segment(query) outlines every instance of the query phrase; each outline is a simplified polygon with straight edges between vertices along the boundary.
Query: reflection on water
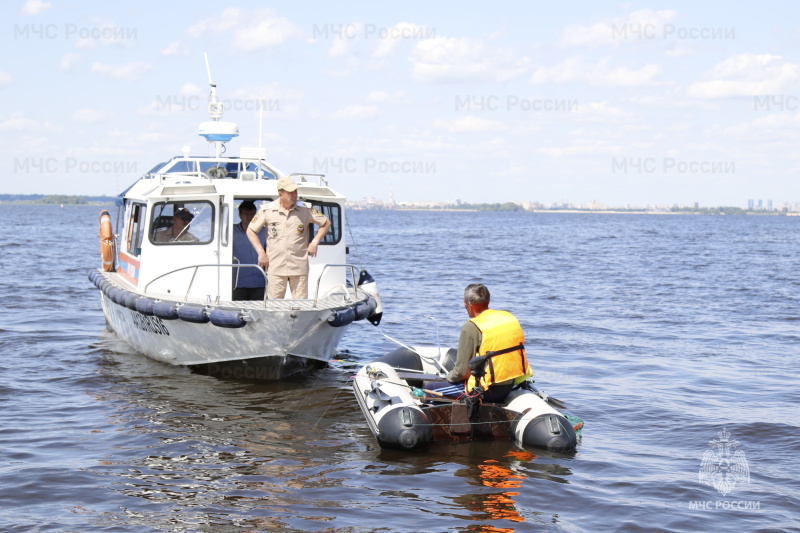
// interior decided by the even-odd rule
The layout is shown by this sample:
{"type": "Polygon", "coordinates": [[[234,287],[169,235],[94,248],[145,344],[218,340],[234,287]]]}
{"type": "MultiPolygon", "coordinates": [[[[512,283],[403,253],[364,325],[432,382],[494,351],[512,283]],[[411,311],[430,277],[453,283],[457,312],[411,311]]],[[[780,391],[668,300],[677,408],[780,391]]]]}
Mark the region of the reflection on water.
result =
{"type": "Polygon", "coordinates": [[[124,515],[106,514],[96,520],[155,526],[168,520],[176,530],[237,524],[259,530],[305,530],[312,523],[354,528],[356,509],[378,510],[391,501],[416,502],[397,515],[401,522],[419,514],[419,505],[438,515],[443,504],[450,510],[444,513],[472,523],[467,531],[514,531],[497,524],[527,520],[517,509],[517,498],[527,479],[542,478],[564,483],[570,470],[537,464],[538,456],[507,442],[478,442],[460,445],[438,444],[417,454],[379,450],[353,399],[349,379],[359,366],[351,363],[337,363],[313,376],[282,383],[243,383],[199,375],[148,360],[122,346],[113,334],[107,332],[97,346],[102,354],[97,369],[111,385],[96,395],[97,400],[116,407],[109,415],[109,422],[125,435],[124,445],[109,453],[88,471],[106,478],[105,485],[125,500],[124,515]],[[421,493],[409,479],[427,480],[421,493]]]}

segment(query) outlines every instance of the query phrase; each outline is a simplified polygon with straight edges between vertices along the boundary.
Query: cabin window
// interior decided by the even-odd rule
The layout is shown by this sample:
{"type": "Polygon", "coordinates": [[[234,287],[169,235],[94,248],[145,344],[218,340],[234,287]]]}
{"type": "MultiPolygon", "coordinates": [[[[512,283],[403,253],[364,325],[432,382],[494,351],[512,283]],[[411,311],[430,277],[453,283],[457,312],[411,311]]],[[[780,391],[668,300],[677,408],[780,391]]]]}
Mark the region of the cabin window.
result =
{"type": "Polygon", "coordinates": [[[158,245],[182,245],[205,244],[213,241],[214,215],[214,207],[212,203],[207,201],[175,201],[158,203],[153,206],[149,236],[152,243],[158,245]]]}
{"type": "Polygon", "coordinates": [[[181,160],[174,163],[166,172],[173,173],[192,173],[192,174],[197,172],[196,161],[187,160],[181,160]]]}
{"type": "MultiPolygon", "coordinates": [[[[334,245],[340,242],[342,235],[342,221],[341,208],[340,204],[315,201],[308,201],[312,206],[328,218],[331,222],[331,226],[321,242],[320,245],[334,245]]],[[[309,243],[316,234],[317,229],[312,227],[309,233],[309,243]]],[[[311,226],[315,226],[313,223],[311,226]]]]}
{"type": "Polygon", "coordinates": [[[239,166],[239,162],[200,162],[200,170],[206,173],[213,178],[220,179],[225,178],[229,178],[233,179],[238,178],[239,166]]]}
{"type": "Polygon", "coordinates": [[[275,199],[267,197],[256,198],[238,197],[234,199],[232,207],[234,214],[234,225],[237,225],[241,223],[241,219],[239,215],[239,207],[243,201],[250,201],[254,203],[257,213],[260,212],[262,208],[275,200],[275,199]]]}
{"type": "Polygon", "coordinates": [[[147,176],[154,174],[161,170],[162,168],[166,166],[168,162],[162,162],[153,167],[146,175],[147,176]]]}
{"type": "Polygon", "coordinates": [[[255,204],[257,213],[265,206],[276,200],[273,198],[265,197],[257,198],[250,198],[238,197],[234,199],[233,205],[235,216],[236,223],[240,222],[238,211],[241,202],[247,200],[251,201],[255,204]]]}
{"type": "MultiPolygon", "coordinates": [[[[301,203],[307,206],[311,206],[319,211],[331,221],[331,227],[328,231],[323,239],[320,243],[322,245],[334,245],[340,242],[342,238],[342,218],[341,205],[334,203],[322,202],[318,201],[304,200],[301,203]]],[[[236,215],[235,217],[237,224],[240,220],[238,214],[238,207],[242,200],[252,200],[255,204],[258,212],[266,205],[278,199],[273,198],[235,198],[234,205],[236,215]]],[[[316,229],[314,224],[310,224],[309,243],[316,234],[316,229]]]]}
{"type": "Polygon", "coordinates": [[[131,255],[138,256],[141,254],[141,246],[145,232],[143,224],[146,210],[144,204],[135,203],[130,205],[126,239],[126,252],[131,255]]]}
{"type": "Polygon", "coordinates": [[[271,172],[263,167],[259,168],[259,166],[253,163],[246,163],[244,170],[256,172],[257,176],[260,170],[261,174],[261,179],[277,179],[274,173],[271,172]]]}

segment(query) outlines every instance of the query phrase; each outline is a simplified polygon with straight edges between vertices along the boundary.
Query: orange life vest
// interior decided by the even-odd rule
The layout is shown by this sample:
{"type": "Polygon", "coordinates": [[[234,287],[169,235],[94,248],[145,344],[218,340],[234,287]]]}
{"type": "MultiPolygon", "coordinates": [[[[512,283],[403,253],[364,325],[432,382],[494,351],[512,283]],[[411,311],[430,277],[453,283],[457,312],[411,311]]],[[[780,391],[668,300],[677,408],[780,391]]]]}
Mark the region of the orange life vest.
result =
{"type": "MultiPolygon", "coordinates": [[[[488,309],[470,320],[481,330],[482,338],[477,356],[489,355],[493,352],[503,352],[488,358],[485,365],[485,374],[480,382],[480,386],[486,389],[492,384],[499,383],[515,378],[533,375],[526,357],[524,347],[524,334],[518,320],[510,312],[488,309]]],[[[469,376],[466,390],[470,391],[476,385],[474,376],[469,376]]]]}

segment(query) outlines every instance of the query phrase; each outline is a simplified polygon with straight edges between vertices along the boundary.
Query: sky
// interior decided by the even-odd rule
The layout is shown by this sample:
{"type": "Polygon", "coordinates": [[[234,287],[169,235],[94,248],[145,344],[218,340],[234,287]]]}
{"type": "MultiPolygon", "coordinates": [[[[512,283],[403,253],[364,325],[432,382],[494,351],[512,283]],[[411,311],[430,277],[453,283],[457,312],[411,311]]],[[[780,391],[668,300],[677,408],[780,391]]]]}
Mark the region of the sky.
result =
{"type": "Polygon", "coordinates": [[[611,206],[686,205],[745,207],[749,199],[771,201],[776,206],[800,202],[800,4],[793,2],[471,2],[210,2],[202,0],[184,4],[146,0],[123,2],[36,0],[4,1],[3,57],[0,61],[0,152],[5,170],[0,193],[32,194],[116,195],[155,165],[190,147],[192,155],[212,155],[213,147],[197,134],[199,124],[207,120],[208,78],[204,57],[207,52],[218,98],[227,105],[223,120],[238,123],[240,136],[227,144],[228,156],[262,143],[269,161],[284,172],[324,173],[331,187],[353,200],[371,198],[400,201],[528,202],[596,202],[611,206]]]}

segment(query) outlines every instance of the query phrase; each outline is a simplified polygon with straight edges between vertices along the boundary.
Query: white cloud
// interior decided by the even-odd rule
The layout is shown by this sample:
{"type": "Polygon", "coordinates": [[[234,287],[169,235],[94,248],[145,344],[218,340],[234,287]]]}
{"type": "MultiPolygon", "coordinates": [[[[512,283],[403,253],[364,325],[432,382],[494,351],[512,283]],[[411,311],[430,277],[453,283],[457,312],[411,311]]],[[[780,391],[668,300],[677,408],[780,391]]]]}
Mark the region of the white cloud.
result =
{"type": "Polygon", "coordinates": [[[139,133],[136,137],[138,141],[145,142],[159,142],[167,140],[166,134],[162,132],[154,132],[145,132],[139,133]]]}
{"type": "Polygon", "coordinates": [[[246,86],[230,91],[225,91],[217,94],[226,104],[226,111],[233,110],[238,110],[252,113],[253,118],[257,116],[263,111],[264,120],[275,120],[304,117],[310,112],[309,106],[303,101],[306,94],[276,82],[264,84],[246,86]]]}
{"type": "Polygon", "coordinates": [[[352,105],[337,111],[332,116],[332,118],[340,120],[365,120],[373,118],[378,114],[378,106],[373,104],[371,105],[352,105]]]}
{"type": "Polygon", "coordinates": [[[219,34],[232,33],[231,45],[235,51],[250,52],[261,49],[279,46],[294,37],[300,37],[303,33],[286,18],[278,16],[273,9],[267,8],[254,10],[247,10],[239,8],[226,8],[221,15],[206,19],[189,28],[188,32],[191,37],[200,38],[209,33],[219,34]]]}
{"type": "Polygon", "coordinates": [[[304,97],[304,93],[296,91],[288,86],[284,86],[277,82],[273,82],[260,85],[246,86],[235,90],[232,95],[234,98],[260,100],[259,99],[295,101],[300,100],[304,97]]]}
{"type": "Polygon", "coordinates": [[[672,48],[664,51],[665,56],[670,57],[684,57],[698,54],[696,50],[689,48],[672,48]]]}
{"type": "Polygon", "coordinates": [[[583,115],[588,115],[594,118],[598,118],[605,119],[609,118],[630,117],[631,114],[618,107],[612,105],[606,100],[602,101],[579,104],[575,110],[575,112],[583,115]]]}
{"type": "Polygon", "coordinates": [[[467,116],[452,120],[438,120],[433,124],[436,128],[458,133],[465,132],[476,132],[499,131],[506,129],[506,125],[499,121],[490,120],[472,116],[467,116]]]}
{"type": "Polygon", "coordinates": [[[361,63],[356,57],[350,56],[342,60],[340,66],[339,64],[326,72],[328,75],[335,78],[344,78],[356,72],[361,63]]]}
{"type": "Polygon", "coordinates": [[[201,87],[195,84],[190,82],[183,85],[179,91],[179,94],[183,96],[200,96],[204,94],[205,90],[201,87]]]}
{"type": "Polygon", "coordinates": [[[707,75],[708,80],[692,84],[688,90],[688,95],[695,98],[704,98],[708,99],[741,96],[774,95],[797,90],[800,79],[800,65],[787,61],[783,57],[769,54],[741,54],[729,58],[715,66],[707,75]]]}
{"type": "Polygon", "coordinates": [[[62,57],[59,63],[59,70],[70,71],[80,58],[80,54],[68,52],[62,57]]]}
{"type": "Polygon", "coordinates": [[[610,57],[602,59],[598,64],[585,64],[581,58],[571,57],[552,67],[541,67],[535,71],[530,81],[534,84],[557,83],[584,83],[589,85],[618,87],[648,85],[653,83],[656,76],[661,72],[661,68],[654,64],[649,64],[637,69],[633,69],[626,67],[612,66],[610,57]]]}
{"type": "Polygon", "coordinates": [[[336,37],[333,44],[328,51],[328,57],[334,58],[346,56],[350,50],[349,44],[353,41],[342,37],[336,37]]]}
{"type": "Polygon", "coordinates": [[[794,113],[777,113],[760,117],[754,120],[733,125],[720,131],[721,137],[727,141],[727,145],[745,143],[751,146],[755,144],[763,146],[763,150],[757,151],[748,150],[748,157],[762,156],[771,159],[770,166],[776,161],[780,161],[785,164],[789,161],[799,159],[795,147],[800,137],[800,114],[794,113]]]}
{"type": "Polygon", "coordinates": [[[77,31],[78,37],[75,43],[75,47],[79,49],[91,49],[101,46],[106,46],[121,45],[129,47],[133,45],[138,33],[136,28],[124,28],[120,27],[110,20],[101,18],[93,18],[94,27],[90,28],[81,28],[77,31]]]}
{"type": "Polygon", "coordinates": [[[62,130],[62,128],[50,122],[39,122],[33,119],[27,118],[21,113],[15,113],[8,117],[0,117],[0,131],[22,132],[33,131],[58,132],[62,130]]]}
{"type": "Polygon", "coordinates": [[[9,74],[4,71],[0,71],[0,89],[8,86],[13,82],[13,78],[9,74]]]}
{"type": "Polygon", "coordinates": [[[372,91],[367,96],[367,101],[375,103],[408,103],[409,99],[403,91],[399,91],[393,94],[391,94],[385,91],[372,91]]]}
{"type": "Polygon", "coordinates": [[[190,27],[187,31],[190,36],[196,38],[201,38],[210,33],[223,33],[237,27],[242,21],[244,17],[243,10],[238,8],[226,8],[220,15],[205,19],[190,27]]]}
{"type": "Polygon", "coordinates": [[[300,32],[295,27],[288,19],[275,17],[264,17],[252,26],[236,32],[233,42],[234,48],[246,52],[278,46],[282,44],[294,36],[299,36],[300,32]]]}
{"type": "Polygon", "coordinates": [[[379,44],[372,57],[383,59],[393,54],[399,43],[413,39],[420,39],[420,36],[427,36],[431,37],[436,34],[432,29],[412,23],[400,22],[391,27],[384,29],[378,33],[380,40],[379,44]]]}
{"type": "Polygon", "coordinates": [[[334,32],[329,25],[324,25],[322,30],[315,28],[314,37],[306,41],[310,44],[314,44],[322,40],[326,41],[331,40],[332,44],[328,50],[327,56],[331,58],[341,58],[354,55],[355,48],[363,47],[364,24],[360,22],[353,22],[340,25],[334,32]]]}
{"type": "Polygon", "coordinates": [[[141,78],[144,74],[153,68],[151,65],[142,61],[136,61],[118,65],[110,65],[94,62],[91,67],[91,72],[107,77],[124,81],[136,81],[141,78]]]}
{"type": "Polygon", "coordinates": [[[161,54],[165,56],[186,56],[190,54],[190,50],[188,46],[178,41],[175,41],[167,46],[161,50],[161,54]]]}
{"type": "Polygon", "coordinates": [[[85,108],[77,111],[71,115],[72,119],[78,122],[82,122],[89,123],[102,121],[106,117],[106,113],[103,111],[92,109],[85,108]]]}
{"type": "Polygon", "coordinates": [[[721,108],[718,103],[705,101],[700,101],[687,97],[685,89],[669,89],[660,93],[654,94],[641,94],[631,95],[627,100],[643,107],[653,109],[659,108],[666,109],[687,109],[691,108],[712,111],[717,111],[721,108]]]}
{"type": "Polygon", "coordinates": [[[669,10],[656,11],[649,9],[642,9],[623,16],[605,20],[588,26],[574,24],[562,29],[559,45],[563,47],[585,47],[594,48],[602,46],[618,46],[623,43],[650,40],[665,34],[664,26],[676,16],[676,12],[669,10]]]}
{"type": "Polygon", "coordinates": [[[147,116],[152,115],[171,115],[192,112],[203,114],[207,108],[207,88],[199,86],[193,83],[185,83],[176,93],[172,92],[166,92],[157,96],[157,98],[148,105],[137,109],[138,114],[147,116]]]}
{"type": "Polygon", "coordinates": [[[540,154],[555,158],[559,158],[567,156],[605,156],[613,154],[617,152],[619,147],[612,145],[608,145],[601,141],[579,141],[575,144],[570,146],[564,146],[538,147],[535,151],[540,154]]]}
{"type": "Polygon", "coordinates": [[[27,118],[18,114],[16,114],[8,118],[4,118],[0,119],[0,131],[11,131],[15,132],[30,131],[34,131],[39,129],[38,124],[35,120],[27,118]]]}
{"type": "Polygon", "coordinates": [[[469,38],[451,38],[437,37],[418,42],[411,53],[412,73],[415,80],[426,82],[456,82],[477,80],[486,81],[510,81],[523,75],[529,69],[529,59],[511,50],[491,49],[481,40],[469,38]]]}
{"type": "Polygon", "coordinates": [[[27,0],[21,11],[21,15],[37,15],[49,9],[53,6],[49,2],[45,2],[41,0],[27,0]]]}
{"type": "Polygon", "coordinates": [[[44,152],[52,149],[52,142],[47,136],[23,135],[19,135],[17,143],[18,141],[17,149],[31,154],[36,153],[44,152]]]}

